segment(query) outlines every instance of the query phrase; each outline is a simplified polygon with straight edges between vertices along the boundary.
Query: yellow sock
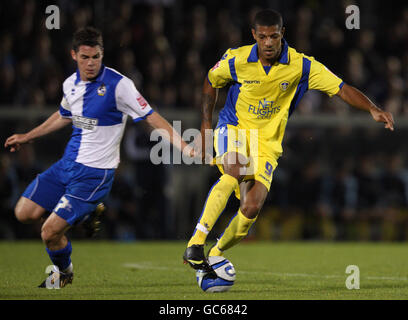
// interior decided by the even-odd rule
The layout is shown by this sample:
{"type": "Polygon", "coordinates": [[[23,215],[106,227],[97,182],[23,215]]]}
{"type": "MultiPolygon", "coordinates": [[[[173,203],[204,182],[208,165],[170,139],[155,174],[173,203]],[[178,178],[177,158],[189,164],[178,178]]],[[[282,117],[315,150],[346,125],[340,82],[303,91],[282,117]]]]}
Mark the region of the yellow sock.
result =
{"type": "Polygon", "coordinates": [[[256,221],[257,217],[250,219],[244,216],[240,208],[236,215],[232,219],[214,248],[218,249],[211,250],[210,255],[222,255],[222,252],[232,247],[242,240],[248,233],[249,229],[253,224],[256,221]],[[221,252],[221,254],[216,253],[221,252]]]}
{"type": "Polygon", "coordinates": [[[214,247],[213,246],[209,252],[208,256],[223,256],[223,251],[220,250],[216,244],[214,247]]]}
{"type": "Polygon", "coordinates": [[[230,175],[224,174],[220,178],[213,186],[209,192],[207,199],[204,205],[203,211],[192,237],[187,245],[188,247],[195,244],[199,244],[200,245],[205,243],[208,234],[213,227],[226,206],[229,198],[234,189],[238,187],[238,180],[230,175]]]}

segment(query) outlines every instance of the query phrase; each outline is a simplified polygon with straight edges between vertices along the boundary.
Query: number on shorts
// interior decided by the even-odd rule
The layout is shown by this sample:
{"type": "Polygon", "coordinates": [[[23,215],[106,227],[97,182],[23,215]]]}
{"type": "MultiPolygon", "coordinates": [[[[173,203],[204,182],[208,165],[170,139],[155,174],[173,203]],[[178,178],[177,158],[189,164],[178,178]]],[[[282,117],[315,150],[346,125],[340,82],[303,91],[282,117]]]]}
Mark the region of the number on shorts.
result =
{"type": "Polygon", "coordinates": [[[266,167],[265,173],[269,176],[271,176],[273,170],[273,166],[268,162],[266,162],[265,169],[266,167]]]}
{"type": "Polygon", "coordinates": [[[53,211],[54,212],[58,212],[59,209],[66,209],[70,211],[71,211],[72,207],[68,200],[64,195],[60,200],[58,204],[53,211]]]}

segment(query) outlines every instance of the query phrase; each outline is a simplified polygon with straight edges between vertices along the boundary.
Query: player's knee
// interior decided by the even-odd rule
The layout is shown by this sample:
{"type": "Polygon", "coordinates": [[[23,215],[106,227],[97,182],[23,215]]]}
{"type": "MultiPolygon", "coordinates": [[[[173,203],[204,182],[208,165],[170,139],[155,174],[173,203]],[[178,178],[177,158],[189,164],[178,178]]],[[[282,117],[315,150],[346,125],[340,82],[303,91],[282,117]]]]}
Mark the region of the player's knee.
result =
{"type": "Polygon", "coordinates": [[[244,215],[246,217],[249,219],[254,219],[259,213],[262,207],[262,203],[260,203],[257,201],[252,200],[248,199],[242,203],[240,207],[241,211],[244,215]]]}
{"type": "Polygon", "coordinates": [[[21,197],[17,203],[14,209],[14,213],[16,218],[19,222],[27,224],[32,223],[40,219],[45,211],[44,209],[35,203],[23,197],[21,197]]]}
{"type": "Polygon", "coordinates": [[[226,164],[228,165],[224,165],[224,172],[229,175],[232,176],[238,180],[239,180],[244,176],[245,176],[246,171],[246,167],[240,164],[226,164]]]}
{"type": "Polygon", "coordinates": [[[232,152],[227,154],[224,158],[223,163],[224,172],[234,177],[238,180],[240,180],[244,175],[245,177],[246,173],[247,159],[242,155],[238,153],[232,152]]]}
{"type": "Polygon", "coordinates": [[[23,207],[17,205],[14,210],[14,213],[17,220],[22,223],[27,224],[32,223],[33,221],[33,220],[28,211],[28,210],[23,207]]]}
{"type": "Polygon", "coordinates": [[[47,245],[54,242],[58,241],[59,237],[60,239],[60,234],[56,232],[51,228],[43,225],[43,226],[41,230],[41,237],[44,243],[47,245]]]}

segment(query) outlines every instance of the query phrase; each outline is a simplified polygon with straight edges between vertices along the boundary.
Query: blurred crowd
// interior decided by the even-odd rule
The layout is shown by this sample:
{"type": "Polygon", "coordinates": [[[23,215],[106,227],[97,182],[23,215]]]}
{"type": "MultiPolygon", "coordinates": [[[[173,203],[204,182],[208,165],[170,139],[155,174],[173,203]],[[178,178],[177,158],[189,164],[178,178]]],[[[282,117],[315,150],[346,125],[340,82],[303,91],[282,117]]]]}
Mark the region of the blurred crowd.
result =
{"type": "MultiPolygon", "coordinates": [[[[202,86],[206,73],[220,58],[227,48],[254,43],[250,30],[250,22],[257,10],[267,7],[280,11],[284,16],[285,37],[290,46],[321,61],[346,82],[359,88],[381,107],[401,118],[408,114],[408,3],[396,2],[392,7],[381,1],[301,1],[297,0],[241,1],[133,0],[123,1],[53,1],[18,0],[0,3],[0,108],[41,108],[57,107],[61,99],[62,81],[76,70],[70,55],[72,33],[81,26],[92,25],[102,30],[104,37],[104,63],[130,77],[149,102],[157,109],[199,110],[202,86]],[[50,3],[60,7],[61,21],[59,30],[46,30],[45,25],[45,9],[50,3]],[[360,10],[360,30],[348,30],[345,26],[345,7],[356,3],[360,10]]],[[[408,185],[406,129],[398,130],[391,136],[382,129],[333,128],[288,128],[284,143],[284,153],[279,163],[266,204],[250,236],[264,239],[408,240],[408,185]]],[[[124,240],[170,238],[187,239],[200,213],[193,210],[195,201],[201,207],[206,194],[191,195],[183,212],[174,212],[172,204],[175,188],[169,188],[173,166],[153,166],[149,160],[150,143],[148,134],[142,127],[134,126],[126,130],[123,156],[107,206],[101,237],[124,240]],[[177,227],[176,219],[184,219],[188,227],[184,230],[177,227]]],[[[17,238],[38,237],[40,225],[26,226],[16,222],[12,209],[19,196],[33,178],[50,164],[63,149],[62,140],[68,138],[70,132],[65,131],[33,145],[28,145],[14,156],[0,151],[0,238],[17,238]]],[[[306,94],[296,112],[302,114],[346,114],[354,111],[337,99],[331,99],[312,90],[306,94]]],[[[33,127],[34,123],[10,122],[0,119],[0,136],[4,138],[15,131],[33,127]]],[[[207,192],[219,174],[214,168],[204,182],[207,192]]],[[[226,222],[237,204],[234,199],[220,223],[226,222]]],[[[220,108],[225,100],[226,90],[221,90],[218,101],[220,108]]]]}
{"type": "MultiPolygon", "coordinates": [[[[61,100],[61,82],[76,70],[69,54],[72,34],[76,29],[88,25],[94,25],[102,30],[105,43],[105,63],[130,77],[145,96],[155,107],[199,108],[201,87],[206,73],[220,58],[227,48],[254,43],[250,30],[250,24],[255,13],[262,8],[274,8],[282,13],[286,30],[285,37],[291,46],[319,60],[346,81],[362,90],[381,106],[397,115],[407,114],[408,110],[407,84],[408,76],[408,5],[404,2],[397,2],[390,6],[382,1],[301,1],[297,0],[241,1],[198,1],[176,0],[158,1],[138,0],[102,1],[53,1],[18,0],[0,3],[1,26],[0,45],[0,105],[36,106],[57,105],[61,100]],[[60,30],[47,30],[45,26],[45,7],[50,4],[56,4],[60,10],[60,30]],[[352,4],[358,5],[360,12],[360,29],[348,30],[345,25],[345,8],[352,4]]],[[[338,105],[339,101],[327,102],[326,97],[316,94],[310,94],[303,101],[303,107],[297,110],[304,113],[320,112],[345,113],[351,109],[338,105]]]]}
{"type": "Polygon", "coordinates": [[[279,166],[274,174],[274,178],[265,208],[257,225],[258,237],[270,239],[315,239],[338,240],[383,240],[387,241],[408,240],[408,172],[406,164],[407,148],[404,143],[407,130],[392,136],[382,130],[353,129],[345,127],[333,129],[304,128],[292,131],[286,141],[286,154],[281,158],[279,166]]]}
{"type": "MultiPolygon", "coordinates": [[[[275,172],[270,192],[256,224],[248,238],[283,240],[367,240],[408,241],[408,170],[406,164],[408,149],[406,142],[408,128],[390,133],[381,128],[370,129],[345,127],[324,129],[315,127],[289,128],[284,143],[284,153],[275,172]]],[[[153,144],[146,129],[141,126],[131,126],[126,130],[121,164],[117,171],[111,194],[106,202],[107,210],[103,218],[103,227],[99,237],[127,241],[143,239],[185,239],[189,237],[203,206],[206,195],[211,186],[220,176],[215,167],[162,165],[153,165],[148,157],[153,144]],[[175,175],[180,181],[174,180],[175,175]]],[[[13,208],[18,198],[35,176],[57,159],[56,153],[62,153],[64,146],[60,143],[54,149],[54,153],[44,157],[45,150],[68,136],[68,132],[61,132],[52,137],[27,145],[14,155],[2,153],[0,164],[0,238],[18,239],[38,237],[41,223],[31,226],[18,223],[13,214],[13,208]]],[[[239,203],[232,194],[228,205],[209,238],[218,236],[238,208],[239,203]]],[[[74,236],[84,237],[81,227],[74,229],[74,236]]]]}

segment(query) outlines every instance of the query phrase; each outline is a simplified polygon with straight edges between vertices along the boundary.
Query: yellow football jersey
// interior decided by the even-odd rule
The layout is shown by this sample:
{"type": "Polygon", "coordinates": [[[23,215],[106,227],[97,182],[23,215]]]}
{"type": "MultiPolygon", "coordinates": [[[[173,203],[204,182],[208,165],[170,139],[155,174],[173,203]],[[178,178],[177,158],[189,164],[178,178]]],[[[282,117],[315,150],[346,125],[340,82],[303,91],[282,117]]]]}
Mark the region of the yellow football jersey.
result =
{"type": "Polygon", "coordinates": [[[305,55],[288,46],[287,42],[283,38],[282,52],[278,60],[267,73],[259,60],[257,44],[245,46],[234,49],[228,49],[221,59],[208,73],[208,82],[215,88],[222,88],[231,83],[224,108],[220,111],[217,127],[233,125],[243,129],[258,129],[259,138],[263,140],[266,148],[279,156],[282,152],[282,141],[288,119],[307,90],[320,90],[331,96],[337,93],[343,85],[343,81],[324,66],[313,58],[305,55]]]}

